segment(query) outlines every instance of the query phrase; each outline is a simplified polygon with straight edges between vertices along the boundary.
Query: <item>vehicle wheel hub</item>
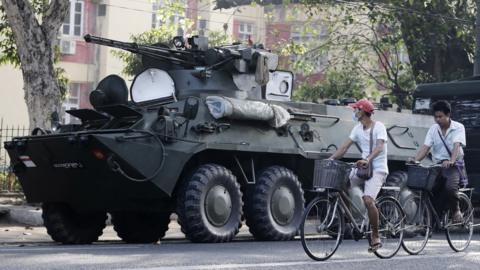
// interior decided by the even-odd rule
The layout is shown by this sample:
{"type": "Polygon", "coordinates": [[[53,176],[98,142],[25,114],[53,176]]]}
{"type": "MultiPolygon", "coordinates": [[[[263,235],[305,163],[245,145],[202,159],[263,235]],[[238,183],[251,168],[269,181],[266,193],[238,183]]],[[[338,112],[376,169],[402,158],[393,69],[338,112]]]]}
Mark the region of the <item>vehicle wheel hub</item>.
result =
{"type": "Polygon", "coordinates": [[[229,218],[232,211],[232,203],[230,194],[225,187],[220,185],[216,185],[209,190],[206,196],[205,203],[205,210],[207,218],[211,224],[218,227],[222,226],[226,224],[229,218]]]}
{"type": "Polygon", "coordinates": [[[276,189],[273,194],[271,200],[271,207],[272,215],[274,219],[277,223],[281,225],[285,225],[291,222],[293,218],[295,209],[295,201],[294,196],[289,188],[283,186],[276,189]]]}

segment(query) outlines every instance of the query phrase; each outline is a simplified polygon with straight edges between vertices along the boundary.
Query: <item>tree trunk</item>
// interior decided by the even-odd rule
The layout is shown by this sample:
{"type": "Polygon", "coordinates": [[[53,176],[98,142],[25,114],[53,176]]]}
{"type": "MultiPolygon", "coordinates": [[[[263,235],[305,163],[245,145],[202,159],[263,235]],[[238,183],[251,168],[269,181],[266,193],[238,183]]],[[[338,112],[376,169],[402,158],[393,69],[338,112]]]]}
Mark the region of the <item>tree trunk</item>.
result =
{"type": "Polygon", "coordinates": [[[62,99],[61,88],[56,75],[54,64],[54,46],[56,43],[58,31],[66,15],[70,4],[68,0],[51,0],[48,8],[42,18],[42,24],[40,24],[32,7],[29,0],[1,0],[2,6],[4,7],[8,23],[15,37],[15,42],[20,60],[24,84],[25,99],[28,109],[31,130],[36,127],[47,129],[51,128],[50,118],[52,113],[56,111],[60,113],[60,108],[62,99]]]}
{"type": "MultiPolygon", "coordinates": [[[[30,123],[30,130],[36,127],[40,127],[46,129],[50,129],[51,125],[50,121],[52,112],[56,112],[60,113],[61,107],[62,97],[60,88],[53,64],[53,58],[49,57],[47,52],[47,55],[43,55],[37,59],[29,63],[27,68],[25,64],[21,67],[23,76],[25,96],[25,100],[27,104],[30,123]]],[[[45,50],[48,51],[52,51],[52,47],[45,50]]]]}
{"type": "Polygon", "coordinates": [[[476,0],[476,8],[477,6],[476,17],[475,27],[476,37],[476,41],[474,67],[474,74],[472,75],[476,76],[480,75],[480,0],[476,0]]]}
{"type": "MultiPolygon", "coordinates": [[[[469,59],[468,45],[463,42],[457,35],[459,30],[456,24],[452,23],[446,25],[441,17],[409,16],[400,13],[395,15],[401,24],[402,30],[402,34],[411,62],[413,72],[416,79],[417,83],[448,81],[471,76],[473,70],[473,66],[469,59]],[[432,30],[437,25],[445,25],[448,29],[442,32],[440,36],[435,36],[432,30]],[[423,77],[428,74],[432,77],[423,77]]],[[[426,14],[430,13],[439,14],[447,14],[446,7],[439,5],[434,8],[431,7],[427,8],[421,2],[413,1],[413,5],[407,5],[407,7],[426,14]]]]}
{"type": "Polygon", "coordinates": [[[443,76],[442,67],[442,59],[444,58],[442,54],[441,53],[440,48],[435,44],[434,43],[433,52],[433,58],[431,59],[433,67],[433,73],[435,81],[442,81],[443,76]]]}

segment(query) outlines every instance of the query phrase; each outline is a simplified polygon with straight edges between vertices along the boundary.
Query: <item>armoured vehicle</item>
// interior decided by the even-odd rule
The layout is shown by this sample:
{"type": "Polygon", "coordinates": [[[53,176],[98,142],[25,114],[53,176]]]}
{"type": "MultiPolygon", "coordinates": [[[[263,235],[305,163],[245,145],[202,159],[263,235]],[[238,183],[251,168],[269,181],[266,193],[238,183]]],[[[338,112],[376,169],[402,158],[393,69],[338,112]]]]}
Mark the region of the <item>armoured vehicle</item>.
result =
{"type": "MultiPolygon", "coordinates": [[[[104,78],[89,96],[94,109],[73,110],[66,112],[80,119],[80,124],[60,125],[49,131],[36,129],[31,136],[19,137],[4,143],[28,201],[32,203],[42,203],[44,224],[54,241],[71,244],[92,243],[101,235],[109,212],[115,229],[124,242],[135,243],[155,242],[164,236],[170,221],[170,214],[175,212],[182,230],[192,242],[225,242],[233,239],[244,219],[254,237],[263,240],[287,240],[293,238],[297,231],[305,203],[310,199],[315,159],[327,158],[346,138],[353,126],[352,111],[345,107],[292,101],[293,74],[289,72],[277,70],[278,57],[261,46],[233,45],[209,48],[204,37],[192,37],[186,45],[182,38],[174,38],[172,47],[163,44],[145,45],[117,41],[86,35],[87,42],[123,49],[141,56],[144,70],[136,76],[130,88],[130,101],[127,85],[123,79],[113,74],[104,78]]],[[[379,111],[374,116],[388,127],[391,181],[400,184],[405,176],[403,172],[393,172],[402,169],[407,158],[413,156],[432,121],[431,116],[415,115],[405,116],[395,112],[379,111]]],[[[346,159],[360,158],[359,146],[350,148],[346,159]]]]}
{"type": "Polygon", "coordinates": [[[480,77],[474,77],[443,83],[420,84],[414,92],[414,96],[413,113],[418,114],[430,114],[430,105],[437,100],[445,100],[449,101],[452,107],[452,119],[460,122],[465,126],[467,138],[467,144],[465,150],[465,159],[470,185],[475,188],[472,195],[472,203],[477,206],[480,204],[480,180],[480,169],[475,165],[480,159],[480,77]]]}

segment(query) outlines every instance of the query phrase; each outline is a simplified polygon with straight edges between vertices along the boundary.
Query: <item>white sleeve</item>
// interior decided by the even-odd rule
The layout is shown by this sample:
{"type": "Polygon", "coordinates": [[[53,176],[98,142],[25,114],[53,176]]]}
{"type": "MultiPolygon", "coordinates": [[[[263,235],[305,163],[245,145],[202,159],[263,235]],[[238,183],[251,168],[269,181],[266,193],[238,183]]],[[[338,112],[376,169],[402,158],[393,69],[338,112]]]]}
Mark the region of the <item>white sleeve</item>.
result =
{"type": "Polygon", "coordinates": [[[374,133],[376,140],[382,140],[385,142],[389,141],[388,140],[388,136],[387,133],[386,128],[383,123],[379,122],[377,122],[375,128],[374,133]]]}
{"type": "Polygon", "coordinates": [[[457,129],[455,133],[454,132],[453,143],[461,143],[462,146],[466,146],[466,142],[465,129],[463,125],[461,125],[461,127],[457,129]]]}
{"type": "Polygon", "coordinates": [[[430,129],[429,129],[425,138],[424,146],[425,145],[429,147],[432,147],[434,143],[434,136],[433,138],[436,129],[434,124],[430,129]]]}
{"type": "Polygon", "coordinates": [[[352,130],[349,136],[350,140],[352,140],[354,142],[358,142],[357,131],[357,129],[358,125],[356,125],[352,130]]]}

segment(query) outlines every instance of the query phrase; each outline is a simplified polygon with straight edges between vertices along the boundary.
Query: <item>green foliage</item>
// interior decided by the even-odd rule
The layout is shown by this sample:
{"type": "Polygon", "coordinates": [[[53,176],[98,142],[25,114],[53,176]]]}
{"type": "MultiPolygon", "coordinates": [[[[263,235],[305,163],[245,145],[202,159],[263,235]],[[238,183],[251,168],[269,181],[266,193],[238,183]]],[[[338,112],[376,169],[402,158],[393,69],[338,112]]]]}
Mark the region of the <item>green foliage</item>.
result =
{"type": "MultiPolygon", "coordinates": [[[[157,27],[143,33],[131,36],[130,40],[139,44],[162,44],[171,47],[171,41],[177,34],[178,27],[185,29],[193,35],[198,33],[197,31],[192,29],[193,23],[190,19],[183,19],[180,21],[180,25],[172,23],[171,18],[179,15],[185,17],[185,5],[183,1],[179,0],[169,0],[158,12],[157,16],[159,23],[157,27]]],[[[124,62],[124,66],[122,73],[128,76],[133,76],[141,72],[144,68],[141,61],[141,56],[124,51],[116,50],[112,50],[112,54],[124,62]]],[[[209,31],[208,35],[209,41],[209,46],[218,46],[230,43],[231,37],[220,31],[209,31]]]]}
{"type": "Polygon", "coordinates": [[[309,17],[301,26],[299,32],[297,27],[295,39],[289,39],[287,46],[284,45],[285,41],[280,41],[276,49],[281,54],[289,57],[289,66],[295,72],[307,76],[311,74],[320,72],[325,74],[325,82],[320,82],[311,87],[304,86],[297,95],[300,99],[313,100],[312,97],[328,98],[349,97],[361,92],[351,92],[352,87],[339,87],[330,80],[341,80],[340,86],[350,84],[339,74],[356,74],[355,81],[360,81],[372,88],[382,89],[394,94],[399,103],[405,103],[405,99],[415,86],[415,79],[403,37],[399,21],[394,16],[378,16],[385,10],[365,4],[345,4],[337,3],[334,7],[326,0],[327,4],[315,4],[315,12],[311,12],[309,17]],[[314,91],[310,94],[305,92],[314,91]]]}
{"type": "MultiPolygon", "coordinates": [[[[477,8],[474,0],[375,0],[360,2],[352,0],[339,1],[333,0],[301,0],[312,10],[320,10],[326,5],[334,5],[348,15],[362,13],[368,16],[370,22],[380,24],[395,22],[398,26],[397,31],[409,55],[412,73],[417,83],[445,81],[471,76],[473,72],[473,61],[475,53],[475,16],[477,8]]],[[[353,21],[357,20],[356,16],[352,16],[353,21]]]]}
{"type": "MultiPolygon", "coordinates": [[[[299,0],[305,8],[303,12],[316,20],[328,23],[329,38],[324,42],[306,48],[307,53],[296,55],[294,46],[290,46],[291,52],[284,52],[284,55],[295,55],[294,59],[290,64],[298,72],[305,74],[312,72],[312,55],[319,55],[329,52],[329,62],[325,69],[340,65],[353,65],[359,68],[383,88],[388,89],[401,99],[414,88],[416,83],[447,81],[471,76],[473,72],[473,62],[475,58],[480,59],[475,53],[475,16],[478,8],[475,0],[370,0],[366,1],[350,0],[299,0]],[[367,25],[373,26],[371,33],[377,32],[382,35],[376,37],[367,35],[363,37],[358,30],[367,25]],[[399,62],[395,57],[395,53],[403,50],[408,57],[408,62],[399,62]],[[376,60],[363,52],[370,46],[370,53],[376,54],[376,60]],[[378,26],[387,26],[387,31],[379,31],[378,26]],[[381,61],[380,68],[374,66],[381,61]],[[387,52],[383,57],[381,52],[387,52]],[[346,27],[351,31],[344,31],[346,27]]],[[[248,4],[254,2],[267,6],[269,10],[275,10],[273,6],[279,4],[279,0],[217,0],[217,7],[224,8],[248,4]]],[[[287,14],[280,21],[296,22],[297,16],[293,14],[291,0],[283,0],[283,6],[287,14]]],[[[274,21],[273,12],[266,15],[267,21],[274,21]]],[[[289,41],[285,40],[280,42],[282,46],[289,41]]]]}
{"type": "MultiPolygon", "coordinates": [[[[168,45],[176,34],[178,30],[172,25],[163,25],[158,28],[152,29],[146,32],[137,35],[133,35],[130,37],[131,41],[140,44],[166,44],[168,45]]],[[[125,65],[122,71],[125,75],[133,76],[139,73],[144,69],[141,61],[141,56],[129,52],[118,50],[112,50],[112,54],[114,55],[124,62],[125,65]]]]}
{"type": "MultiPolygon", "coordinates": [[[[15,42],[15,38],[13,33],[8,23],[4,9],[0,4],[0,65],[10,64],[17,68],[21,67],[20,66],[20,59],[17,52],[17,48],[15,42]]],[[[66,97],[69,81],[66,72],[62,67],[55,67],[55,71],[58,81],[62,97],[64,98],[66,97]]],[[[47,10],[50,3],[50,0],[30,0],[31,4],[35,12],[39,16],[43,16],[47,10]]],[[[60,51],[58,46],[55,46],[55,56],[54,63],[57,64],[60,60],[60,51]]]]}
{"type": "MultiPolygon", "coordinates": [[[[171,19],[175,16],[182,15],[183,18],[186,12],[184,3],[180,0],[168,0],[163,2],[162,8],[158,10],[157,15],[158,25],[157,27],[143,33],[130,36],[130,41],[140,44],[164,44],[169,46],[172,39],[177,35],[177,31],[179,27],[186,29],[190,28],[193,24],[191,20],[187,19],[182,19],[178,24],[172,23],[171,19]]],[[[125,65],[122,71],[123,74],[133,76],[137,74],[143,70],[143,66],[141,60],[141,56],[124,51],[116,50],[112,50],[112,54],[124,62],[125,65]]]]}
{"type": "Polygon", "coordinates": [[[5,191],[14,192],[21,191],[22,189],[20,184],[18,180],[14,174],[10,172],[0,172],[0,191],[5,191]]]}
{"type": "Polygon", "coordinates": [[[224,32],[220,31],[209,31],[208,36],[207,34],[208,38],[209,46],[212,47],[217,47],[223,45],[231,44],[232,37],[228,35],[224,32]]]}
{"type": "MultiPolygon", "coordinates": [[[[6,15],[3,8],[0,4],[0,65],[5,64],[10,64],[16,67],[20,67],[20,59],[19,59],[13,33],[7,21],[6,15]]],[[[36,14],[40,16],[44,14],[48,8],[49,2],[48,0],[30,0],[31,4],[36,14]]]]}
{"type": "Polygon", "coordinates": [[[324,79],[312,85],[312,84],[306,82],[301,84],[294,92],[294,99],[300,101],[317,102],[321,99],[332,99],[349,98],[351,97],[359,99],[366,97],[367,90],[369,89],[372,97],[374,97],[379,94],[374,90],[372,90],[371,83],[369,80],[355,69],[346,67],[340,70],[334,69],[328,70],[325,74],[324,79]]]}
{"type": "Polygon", "coordinates": [[[11,64],[15,66],[15,67],[19,67],[20,63],[20,60],[18,56],[13,33],[7,22],[6,15],[3,8],[0,4],[0,64],[11,64]]]}
{"type": "MultiPolygon", "coordinates": [[[[56,78],[57,78],[59,86],[62,99],[65,99],[67,97],[69,84],[69,80],[67,75],[66,70],[56,65],[55,70],[56,78]]],[[[61,54],[59,46],[55,46],[54,51],[55,56],[54,57],[54,63],[57,64],[60,60],[61,54]]]]}

